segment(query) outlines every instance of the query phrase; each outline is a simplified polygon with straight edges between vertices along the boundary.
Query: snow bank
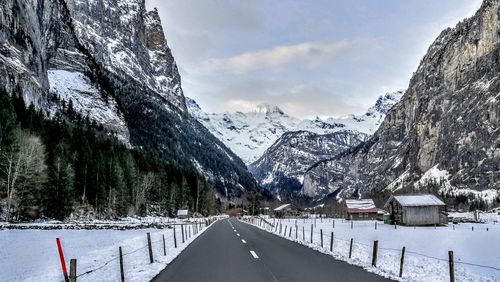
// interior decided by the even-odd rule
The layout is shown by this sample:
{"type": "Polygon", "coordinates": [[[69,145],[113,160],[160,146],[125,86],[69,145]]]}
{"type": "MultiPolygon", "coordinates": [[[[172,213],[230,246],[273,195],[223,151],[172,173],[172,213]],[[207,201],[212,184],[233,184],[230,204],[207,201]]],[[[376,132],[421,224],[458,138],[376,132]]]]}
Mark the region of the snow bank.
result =
{"type": "Polygon", "coordinates": [[[192,224],[188,229],[189,238],[182,244],[182,234],[179,224],[175,228],[177,244],[177,249],[174,245],[174,229],[165,229],[161,230],[153,229],[131,230],[121,231],[113,230],[0,230],[0,281],[63,281],[62,273],[56,246],[55,238],[60,238],[62,242],[68,267],[70,258],[77,258],[78,281],[119,281],[119,270],[118,247],[121,246],[124,254],[124,263],[125,277],[127,281],[149,281],[163,269],[207,228],[203,226],[199,233],[194,234],[192,224]],[[146,235],[150,231],[154,257],[154,263],[150,265],[146,235]],[[165,238],[167,256],[163,254],[163,235],[165,238]]]}
{"type": "Polygon", "coordinates": [[[267,224],[261,228],[277,235],[304,245],[352,264],[360,266],[367,270],[392,279],[407,281],[449,281],[448,260],[448,250],[454,250],[456,281],[500,281],[500,244],[491,244],[500,240],[500,225],[493,222],[489,224],[469,224],[449,225],[442,227],[396,227],[378,222],[375,231],[375,221],[354,221],[352,230],[350,221],[336,219],[334,224],[333,219],[288,219],[282,220],[270,219],[269,221],[278,227],[274,228],[267,224]],[[374,239],[379,241],[379,249],[377,267],[371,266],[374,239]],[[399,278],[399,271],[401,250],[404,245],[406,249],[403,277],[399,278]],[[349,247],[351,237],[354,242],[353,246],[352,257],[349,259],[349,247]],[[329,251],[332,231],[334,235],[333,253],[329,251]],[[323,248],[320,241],[321,230],[323,230],[323,248]],[[311,224],[313,228],[313,243],[311,243],[311,224]],[[285,235],[285,225],[288,230],[285,235]],[[282,225],[281,234],[279,224],[282,225]]]}

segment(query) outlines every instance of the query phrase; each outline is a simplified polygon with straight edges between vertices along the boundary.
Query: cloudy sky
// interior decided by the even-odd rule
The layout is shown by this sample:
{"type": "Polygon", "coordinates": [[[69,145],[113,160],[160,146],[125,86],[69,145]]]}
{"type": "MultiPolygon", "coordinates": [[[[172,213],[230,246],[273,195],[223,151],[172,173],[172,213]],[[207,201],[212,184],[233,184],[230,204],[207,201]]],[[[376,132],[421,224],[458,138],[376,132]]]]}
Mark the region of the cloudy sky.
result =
{"type": "Polygon", "coordinates": [[[167,39],[181,72],[183,87],[186,96],[194,98],[206,112],[245,111],[252,110],[257,104],[265,102],[278,105],[288,113],[297,117],[332,116],[341,116],[351,113],[362,113],[383,93],[406,88],[412,74],[431,43],[444,28],[453,26],[461,20],[474,14],[481,4],[481,0],[355,0],[274,0],[147,0],[148,8],[158,7],[167,39]]]}

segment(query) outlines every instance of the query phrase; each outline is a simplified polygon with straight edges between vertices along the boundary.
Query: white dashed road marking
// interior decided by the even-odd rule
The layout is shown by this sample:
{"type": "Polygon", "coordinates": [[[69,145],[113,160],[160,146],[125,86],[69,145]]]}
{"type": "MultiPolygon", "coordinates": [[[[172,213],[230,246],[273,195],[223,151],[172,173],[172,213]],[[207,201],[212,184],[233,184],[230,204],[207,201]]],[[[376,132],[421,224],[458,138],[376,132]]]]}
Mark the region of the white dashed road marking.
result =
{"type": "Polygon", "coordinates": [[[259,258],[257,254],[253,251],[251,250],[250,252],[255,259],[258,259],[259,258]]]}
{"type": "Polygon", "coordinates": [[[240,236],[240,234],[238,233],[235,235],[240,236]]]}
{"type": "Polygon", "coordinates": [[[246,241],[243,239],[240,240],[245,244],[246,244],[246,241]]]}

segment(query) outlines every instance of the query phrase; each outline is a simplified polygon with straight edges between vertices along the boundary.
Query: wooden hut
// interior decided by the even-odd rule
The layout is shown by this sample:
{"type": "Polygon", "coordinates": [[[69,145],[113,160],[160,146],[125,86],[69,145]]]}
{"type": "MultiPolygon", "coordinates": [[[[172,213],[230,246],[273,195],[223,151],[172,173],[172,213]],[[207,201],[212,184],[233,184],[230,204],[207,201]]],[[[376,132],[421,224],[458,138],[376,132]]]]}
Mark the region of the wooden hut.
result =
{"type": "Polygon", "coordinates": [[[177,218],[181,219],[185,219],[189,218],[189,210],[187,209],[179,209],[177,212],[177,218]]]}
{"type": "Polygon", "coordinates": [[[300,213],[300,209],[298,209],[295,205],[291,204],[284,204],[278,207],[273,210],[274,217],[278,218],[291,217],[297,217],[300,213]]]}
{"type": "Polygon", "coordinates": [[[346,218],[348,220],[372,220],[377,219],[381,217],[380,212],[381,210],[376,207],[372,199],[358,199],[360,200],[353,199],[345,200],[346,218]]]}
{"type": "Polygon", "coordinates": [[[384,206],[388,211],[390,215],[390,222],[392,223],[404,225],[417,226],[434,225],[445,224],[447,220],[444,210],[447,205],[434,195],[426,194],[421,195],[409,195],[391,196],[384,206]]]}

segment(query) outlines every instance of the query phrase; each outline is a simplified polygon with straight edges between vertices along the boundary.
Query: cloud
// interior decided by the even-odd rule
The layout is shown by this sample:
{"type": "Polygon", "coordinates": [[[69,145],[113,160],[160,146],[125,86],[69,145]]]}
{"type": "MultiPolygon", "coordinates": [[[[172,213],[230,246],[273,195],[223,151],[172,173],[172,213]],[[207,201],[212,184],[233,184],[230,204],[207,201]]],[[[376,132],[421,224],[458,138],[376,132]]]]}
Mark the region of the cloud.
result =
{"type": "Polygon", "coordinates": [[[247,52],[228,58],[214,58],[204,61],[201,65],[202,70],[209,72],[220,70],[234,71],[239,73],[263,69],[270,70],[268,69],[278,70],[286,66],[293,65],[298,65],[313,68],[325,63],[329,63],[348,48],[350,44],[346,41],[340,41],[331,43],[317,42],[309,42],[293,45],[282,45],[273,47],[273,48],[247,52]]]}

